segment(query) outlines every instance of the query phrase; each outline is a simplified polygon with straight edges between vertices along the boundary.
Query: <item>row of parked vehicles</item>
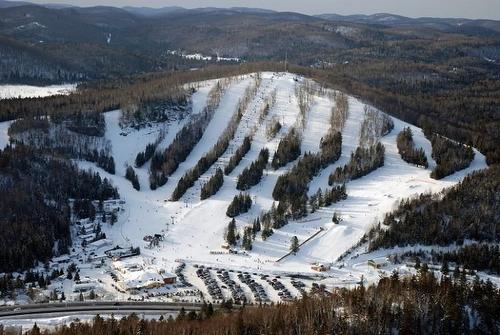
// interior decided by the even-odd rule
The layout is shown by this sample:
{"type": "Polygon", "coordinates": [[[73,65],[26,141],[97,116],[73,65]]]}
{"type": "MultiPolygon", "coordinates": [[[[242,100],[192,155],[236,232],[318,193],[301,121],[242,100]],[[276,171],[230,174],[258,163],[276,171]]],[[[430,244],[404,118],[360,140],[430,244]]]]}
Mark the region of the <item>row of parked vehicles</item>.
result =
{"type": "Polygon", "coordinates": [[[228,271],[222,270],[218,269],[220,270],[217,270],[217,275],[218,277],[225,286],[221,287],[224,288],[229,289],[231,293],[233,301],[236,304],[241,304],[245,303],[247,299],[243,290],[240,285],[236,283],[233,279],[231,279],[228,271]]]}
{"type": "MultiPolygon", "coordinates": [[[[259,278],[267,283],[275,290],[282,301],[290,301],[295,298],[287,287],[283,283],[280,276],[272,276],[265,274],[251,273],[239,270],[229,270],[218,268],[207,267],[195,264],[196,272],[197,276],[203,280],[212,299],[217,300],[223,300],[224,296],[221,289],[226,289],[230,291],[232,300],[236,304],[242,304],[247,302],[248,298],[240,285],[231,277],[231,273],[235,273],[239,281],[249,287],[252,293],[254,302],[259,303],[270,303],[271,300],[263,285],[254,279],[259,278]],[[215,273],[222,284],[221,287],[210,271],[215,273]]],[[[294,278],[291,281],[291,285],[302,295],[306,295],[306,284],[298,279],[294,278]]]]}
{"type": "Polygon", "coordinates": [[[184,263],[180,263],[180,264],[175,270],[175,274],[177,277],[177,281],[182,285],[185,287],[192,287],[193,285],[187,281],[186,277],[185,277],[183,272],[186,266],[186,264],[184,263]]]}
{"type": "Polygon", "coordinates": [[[283,283],[281,282],[276,278],[272,279],[268,278],[266,278],[267,283],[273,287],[278,293],[278,295],[282,300],[287,301],[292,300],[293,298],[289,290],[285,287],[283,283]]]}
{"type": "Polygon", "coordinates": [[[237,277],[240,281],[248,286],[251,290],[254,297],[255,302],[260,303],[268,303],[271,301],[270,300],[265,290],[261,284],[256,282],[251,276],[250,274],[246,273],[238,273],[237,277]]]}
{"type": "Polygon", "coordinates": [[[217,301],[217,300],[221,301],[225,299],[224,298],[221,289],[217,283],[217,281],[211,276],[210,269],[208,268],[205,268],[202,264],[196,271],[197,276],[202,280],[207,288],[208,292],[212,299],[212,300],[217,301]]]}

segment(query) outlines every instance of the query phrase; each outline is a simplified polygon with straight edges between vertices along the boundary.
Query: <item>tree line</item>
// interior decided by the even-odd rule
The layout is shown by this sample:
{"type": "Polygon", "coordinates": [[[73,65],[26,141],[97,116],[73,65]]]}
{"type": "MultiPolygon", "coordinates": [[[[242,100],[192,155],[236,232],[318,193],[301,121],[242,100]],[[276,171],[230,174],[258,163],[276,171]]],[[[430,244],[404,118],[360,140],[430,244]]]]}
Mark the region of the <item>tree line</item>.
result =
{"type": "Polygon", "coordinates": [[[361,125],[359,139],[359,145],[362,147],[367,147],[374,146],[380,139],[382,137],[389,133],[394,127],[394,124],[391,118],[387,115],[365,104],[364,109],[364,117],[361,125]]]}
{"type": "Polygon", "coordinates": [[[250,136],[246,136],[243,141],[240,147],[238,147],[234,154],[231,157],[229,161],[224,170],[225,175],[229,175],[238,165],[246,154],[250,151],[251,147],[252,137],[250,136]]]}
{"type": "Polygon", "coordinates": [[[355,152],[351,154],[350,161],[343,167],[338,167],[329,175],[329,186],[333,185],[335,183],[340,184],[356,179],[360,178],[366,175],[384,165],[385,148],[380,142],[367,148],[357,147],[355,152]]]}
{"type": "Polygon", "coordinates": [[[402,159],[408,163],[423,167],[428,168],[428,164],[427,157],[423,148],[415,148],[412,131],[409,127],[405,127],[397,136],[397,145],[398,151],[402,159]]]}
{"type": "Polygon", "coordinates": [[[167,132],[163,129],[161,129],[157,137],[154,142],[150,143],[147,144],[145,149],[137,154],[135,160],[135,165],[138,169],[139,168],[141,167],[152,158],[155,153],[158,146],[165,138],[167,132]]]}
{"type": "Polygon", "coordinates": [[[479,243],[475,242],[470,244],[465,244],[457,248],[446,251],[431,249],[430,252],[421,251],[412,251],[403,253],[400,258],[413,260],[415,263],[415,267],[421,266],[423,262],[431,264],[441,265],[441,272],[450,271],[450,264],[454,267],[453,273],[461,268],[468,269],[470,274],[474,274],[474,271],[483,271],[488,274],[495,275],[500,275],[500,246],[487,243],[479,243]]]}
{"type": "Polygon", "coordinates": [[[267,148],[263,148],[259,153],[258,158],[248,167],[246,167],[238,177],[237,184],[236,188],[241,191],[245,191],[258,184],[263,176],[263,172],[267,165],[269,158],[269,151],[267,148]]]}
{"type": "Polygon", "coordinates": [[[138,192],[140,189],[140,183],[137,175],[133,167],[129,166],[126,169],[126,171],[125,178],[130,181],[134,189],[136,189],[138,192]]]}
{"type": "Polygon", "coordinates": [[[272,168],[276,170],[282,167],[295,160],[300,156],[301,152],[301,143],[302,139],[300,134],[294,126],[288,133],[280,142],[276,151],[273,156],[271,164],[272,168]]]}
{"type": "Polygon", "coordinates": [[[227,209],[226,214],[228,217],[233,218],[241,214],[245,213],[249,211],[252,205],[252,201],[250,196],[248,193],[244,193],[240,192],[237,196],[236,194],[227,209]]]}
{"type": "Polygon", "coordinates": [[[221,168],[217,168],[215,174],[210,178],[208,182],[202,185],[201,192],[200,196],[201,200],[205,200],[213,195],[215,195],[222,186],[224,181],[224,176],[223,172],[221,168]]]}
{"type": "Polygon", "coordinates": [[[328,207],[337,202],[347,199],[347,195],[346,188],[345,184],[333,186],[330,190],[326,189],[324,192],[320,187],[316,193],[310,196],[309,201],[310,208],[312,213],[322,207],[328,207]]]}

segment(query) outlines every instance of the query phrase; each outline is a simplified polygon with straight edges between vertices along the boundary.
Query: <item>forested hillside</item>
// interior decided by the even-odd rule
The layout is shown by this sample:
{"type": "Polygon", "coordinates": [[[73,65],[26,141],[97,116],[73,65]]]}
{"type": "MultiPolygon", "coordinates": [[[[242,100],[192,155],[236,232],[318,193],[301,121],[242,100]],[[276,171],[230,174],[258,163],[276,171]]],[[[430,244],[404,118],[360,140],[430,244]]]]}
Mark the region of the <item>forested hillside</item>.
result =
{"type": "Polygon", "coordinates": [[[444,192],[442,196],[438,194],[434,195],[424,194],[413,200],[403,200],[397,210],[387,215],[381,224],[381,228],[374,229],[370,234],[375,235],[370,244],[372,250],[382,247],[402,246],[408,244],[441,245],[448,245],[456,242],[462,244],[466,239],[481,242],[497,242],[500,238],[500,167],[496,165],[484,171],[478,172],[466,177],[460,184],[444,192]]]}
{"type": "Polygon", "coordinates": [[[38,261],[43,262],[57,254],[67,253],[72,242],[69,232],[69,215],[68,198],[77,199],[104,200],[118,197],[117,191],[106,179],[102,179],[98,174],[82,171],[72,164],[43,154],[34,150],[19,145],[0,150],[0,190],[2,194],[0,198],[0,242],[4,246],[0,253],[0,272],[22,270],[30,268],[38,261]],[[54,245],[58,246],[54,252],[54,245]]]}
{"type": "MultiPolygon", "coordinates": [[[[500,23],[492,20],[412,19],[386,14],[363,16],[310,15],[243,8],[163,9],[99,7],[41,6],[22,3],[0,9],[0,84],[12,97],[0,101],[0,305],[48,301],[123,300],[166,303],[204,304],[199,313],[181,311],[175,319],[152,320],[132,315],[120,319],[99,317],[44,331],[53,335],[100,334],[225,334],[498,334],[500,330],[500,245],[500,23]],[[71,89],[40,98],[15,84],[42,85],[66,82],[71,89]]],[[[28,334],[43,334],[36,326],[28,334]]],[[[0,335],[6,333],[0,318],[0,335]]]]}

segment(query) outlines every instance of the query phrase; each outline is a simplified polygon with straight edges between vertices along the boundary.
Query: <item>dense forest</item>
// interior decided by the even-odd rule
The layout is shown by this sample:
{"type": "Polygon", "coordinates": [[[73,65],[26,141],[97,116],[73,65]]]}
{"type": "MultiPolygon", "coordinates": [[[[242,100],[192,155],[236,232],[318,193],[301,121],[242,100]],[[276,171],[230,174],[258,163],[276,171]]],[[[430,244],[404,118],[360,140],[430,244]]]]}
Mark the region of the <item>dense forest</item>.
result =
{"type": "Polygon", "coordinates": [[[0,199],[0,242],[4,246],[0,252],[0,272],[24,270],[33,267],[37,261],[44,262],[54,256],[54,252],[58,254],[66,253],[71,245],[71,239],[69,230],[70,220],[70,211],[68,199],[80,199],[103,200],[119,197],[117,191],[106,179],[102,179],[98,174],[79,170],[76,166],[66,161],[50,157],[20,144],[0,151],[0,190],[2,195],[0,199]],[[54,246],[57,242],[58,250],[54,251],[54,246]]]}
{"type": "Polygon", "coordinates": [[[103,137],[105,126],[104,118],[102,114],[89,113],[77,113],[74,115],[69,115],[63,120],[56,117],[49,121],[44,118],[40,119],[32,118],[21,119],[14,121],[9,129],[9,134],[13,143],[21,144],[56,155],[60,155],[68,158],[81,159],[96,163],[100,167],[111,174],[115,174],[115,165],[114,160],[111,154],[111,147],[108,141],[103,137]]]}
{"type": "Polygon", "coordinates": [[[278,147],[276,151],[273,156],[271,164],[272,168],[276,170],[282,167],[295,160],[300,156],[301,152],[301,144],[302,140],[300,132],[295,128],[291,128],[284,138],[279,142],[278,147]]]}
{"type": "MultiPolygon", "coordinates": [[[[44,333],[53,335],[134,334],[176,335],[181,334],[228,335],[255,334],[297,335],[332,334],[386,334],[391,333],[412,334],[495,334],[499,332],[500,306],[500,292],[490,281],[482,282],[476,277],[471,284],[465,271],[459,271],[452,275],[445,275],[438,280],[425,264],[420,267],[416,275],[402,278],[397,273],[381,278],[378,283],[367,287],[362,284],[352,289],[342,288],[335,288],[330,291],[320,284],[309,294],[293,303],[270,306],[251,306],[231,310],[231,304],[224,304],[222,308],[214,311],[213,306],[204,305],[199,313],[181,311],[175,319],[146,320],[134,314],[119,320],[114,318],[106,319],[96,315],[92,323],[75,322],[44,333]]],[[[35,325],[29,334],[33,335],[44,334],[35,325]]]]}
{"type": "Polygon", "coordinates": [[[423,167],[428,169],[428,164],[427,157],[423,148],[415,148],[415,145],[413,141],[413,135],[411,129],[408,127],[406,127],[398,134],[397,139],[397,143],[398,151],[404,161],[408,163],[423,167]]]}
{"type": "Polygon", "coordinates": [[[252,205],[252,200],[249,194],[247,193],[241,193],[233,197],[232,201],[228,207],[226,214],[228,217],[233,218],[243,213],[245,213],[249,211],[252,205]]]}
{"type": "Polygon", "coordinates": [[[357,147],[355,152],[351,153],[350,161],[343,167],[337,167],[336,170],[331,173],[329,177],[329,184],[330,186],[336,183],[343,183],[360,178],[384,165],[385,148],[380,142],[367,148],[357,147]]]}
{"type": "Polygon", "coordinates": [[[387,248],[398,246],[419,244],[428,245],[448,245],[454,243],[462,244],[466,240],[496,243],[500,238],[500,201],[500,167],[495,165],[486,170],[474,173],[468,176],[458,185],[440,194],[423,194],[416,198],[403,200],[395,211],[387,215],[381,224],[370,232],[370,249],[387,248]]]}
{"type": "Polygon", "coordinates": [[[258,184],[263,176],[263,172],[267,165],[269,158],[269,151],[266,147],[260,151],[257,159],[248,167],[246,167],[238,177],[237,182],[237,190],[245,191],[258,184]]]}
{"type": "Polygon", "coordinates": [[[224,181],[224,175],[222,169],[218,168],[217,169],[214,175],[210,177],[210,179],[206,183],[202,185],[200,197],[201,200],[205,200],[213,195],[215,195],[222,186],[224,181]]]}
{"type": "Polygon", "coordinates": [[[469,146],[465,146],[460,143],[456,143],[439,135],[431,134],[432,156],[438,165],[435,168],[431,173],[431,177],[435,179],[441,179],[458,171],[467,168],[474,158],[474,154],[473,149],[469,146]]]}

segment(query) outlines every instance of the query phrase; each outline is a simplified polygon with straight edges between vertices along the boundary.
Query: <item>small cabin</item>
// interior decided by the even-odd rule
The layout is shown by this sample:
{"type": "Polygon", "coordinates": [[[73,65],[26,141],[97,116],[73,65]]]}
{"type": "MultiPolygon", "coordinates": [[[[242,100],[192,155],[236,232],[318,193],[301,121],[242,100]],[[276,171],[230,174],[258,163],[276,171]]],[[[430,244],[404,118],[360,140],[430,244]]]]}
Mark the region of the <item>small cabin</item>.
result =
{"type": "Polygon", "coordinates": [[[387,259],[383,258],[378,258],[380,259],[372,259],[368,260],[368,265],[371,266],[376,269],[379,269],[387,265],[388,263],[387,259]]]}
{"type": "Polygon", "coordinates": [[[330,270],[330,266],[325,264],[315,264],[311,266],[311,269],[314,271],[321,272],[325,272],[330,270]]]}

